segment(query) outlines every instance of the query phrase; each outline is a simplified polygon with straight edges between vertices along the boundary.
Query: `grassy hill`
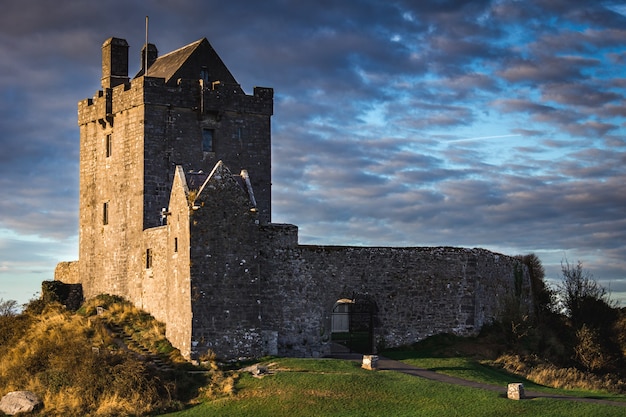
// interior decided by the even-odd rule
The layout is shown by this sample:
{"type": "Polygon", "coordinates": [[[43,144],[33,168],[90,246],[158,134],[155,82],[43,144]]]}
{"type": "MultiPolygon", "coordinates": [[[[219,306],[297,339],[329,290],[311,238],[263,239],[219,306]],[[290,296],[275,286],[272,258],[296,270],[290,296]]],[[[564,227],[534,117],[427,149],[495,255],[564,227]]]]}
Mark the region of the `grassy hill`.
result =
{"type": "Polygon", "coordinates": [[[195,367],[185,361],[164,337],[164,326],[130,304],[116,297],[101,296],[87,302],[77,313],[67,311],[62,305],[39,300],[31,302],[22,314],[0,316],[0,395],[15,390],[31,390],[43,399],[44,407],[40,415],[61,416],[89,416],[140,415],[170,409],[179,409],[190,402],[219,395],[232,389],[233,380],[218,369],[214,363],[207,362],[205,366],[195,367]]]}

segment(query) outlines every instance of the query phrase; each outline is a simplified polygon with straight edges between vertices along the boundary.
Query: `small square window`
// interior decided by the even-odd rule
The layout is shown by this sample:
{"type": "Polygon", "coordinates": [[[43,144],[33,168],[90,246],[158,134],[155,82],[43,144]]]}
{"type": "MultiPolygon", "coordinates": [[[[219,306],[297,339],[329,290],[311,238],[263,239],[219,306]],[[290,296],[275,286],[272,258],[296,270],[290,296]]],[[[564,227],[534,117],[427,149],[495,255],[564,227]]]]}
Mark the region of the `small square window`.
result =
{"type": "Polygon", "coordinates": [[[109,202],[104,202],[103,205],[103,224],[106,225],[109,223],[109,202]]]}
{"type": "Polygon", "coordinates": [[[203,129],[202,132],[202,151],[205,152],[214,152],[214,130],[212,129],[203,129]]]}

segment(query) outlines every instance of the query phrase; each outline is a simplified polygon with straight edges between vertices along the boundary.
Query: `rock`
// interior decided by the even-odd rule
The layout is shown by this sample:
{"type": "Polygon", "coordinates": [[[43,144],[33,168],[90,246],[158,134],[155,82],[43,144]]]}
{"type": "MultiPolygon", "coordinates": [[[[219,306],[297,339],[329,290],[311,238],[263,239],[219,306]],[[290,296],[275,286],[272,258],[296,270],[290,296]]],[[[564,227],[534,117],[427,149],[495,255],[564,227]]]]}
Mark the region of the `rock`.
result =
{"type": "Polygon", "coordinates": [[[42,405],[41,399],[34,393],[30,391],[16,391],[7,393],[0,401],[0,411],[8,415],[14,415],[18,413],[30,412],[36,409],[42,405]]]}
{"type": "Polygon", "coordinates": [[[277,364],[273,362],[265,366],[258,364],[253,365],[240,369],[241,372],[246,372],[250,373],[253,377],[258,378],[263,378],[264,376],[271,375],[275,374],[277,369],[276,368],[277,364]]]}
{"type": "Polygon", "coordinates": [[[516,400],[520,400],[525,398],[524,385],[521,383],[512,383],[508,384],[507,394],[507,398],[510,399],[516,400]]]}
{"type": "Polygon", "coordinates": [[[253,371],[252,370],[252,375],[257,376],[269,373],[268,372],[268,368],[264,366],[257,365],[253,371]]]}

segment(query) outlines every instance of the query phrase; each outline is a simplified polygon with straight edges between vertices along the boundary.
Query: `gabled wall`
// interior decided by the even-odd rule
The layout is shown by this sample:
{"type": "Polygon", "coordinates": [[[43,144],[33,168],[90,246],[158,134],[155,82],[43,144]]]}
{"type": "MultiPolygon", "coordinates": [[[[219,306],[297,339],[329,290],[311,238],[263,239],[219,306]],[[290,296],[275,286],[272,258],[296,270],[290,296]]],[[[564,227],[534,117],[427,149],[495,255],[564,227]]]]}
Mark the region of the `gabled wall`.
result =
{"type": "Polygon", "coordinates": [[[261,284],[258,252],[259,236],[259,224],[257,211],[251,203],[250,197],[238,180],[220,161],[203,185],[194,201],[190,224],[190,237],[192,318],[192,358],[210,350],[222,357],[257,357],[263,354],[261,306],[261,284]]]}

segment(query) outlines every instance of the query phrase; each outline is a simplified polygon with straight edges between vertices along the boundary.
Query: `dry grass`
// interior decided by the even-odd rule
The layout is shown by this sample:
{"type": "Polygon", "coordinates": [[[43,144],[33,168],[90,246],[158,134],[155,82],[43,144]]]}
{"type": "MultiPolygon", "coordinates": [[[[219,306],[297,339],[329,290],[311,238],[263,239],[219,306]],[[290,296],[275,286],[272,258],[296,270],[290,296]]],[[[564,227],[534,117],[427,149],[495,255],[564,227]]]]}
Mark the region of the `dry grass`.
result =
{"type": "Polygon", "coordinates": [[[588,372],[584,372],[575,368],[561,368],[532,356],[522,357],[518,355],[507,354],[499,357],[493,364],[515,374],[520,375],[533,382],[550,387],[566,389],[578,389],[596,391],[602,390],[617,393],[622,393],[626,392],[626,381],[616,375],[608,374],[600,375],[588,372]]]}
{"type": "MultiPolygon", "coordinates": [[[[4,339],[11,342],[0,346],[0,395],[13,390],[31,390],[44,399],[44,408],[39,414],[49,416],[104,416],[143,415],[166,409],[175,409],[199,396],[205,398],[225,395],[233,391],[235,376],[224,373],[213,363],[201,373],[189,374],[189,370],[198,370],[185,361],[164,337],[164,326],[144,312],[115,297],[101,297],[82,306],[79,314],[73,314],[56,304],[47,305],[40,313],[29,313],[27,328],[18,336],[4,339]],[[167,361],[169,370],[162,371],[146,359],[145,352],[133,351],[142,347],[155,354],[166,352],[160,357],[167,361]],[[110,328],[113,323],[138,342],[140,346],[128,346],[116,338],[110,328]],[[104,314],[96,315],[97,306],[105,306],[104,314]]],[[[9,331],[11,326],[4,326],[0,330],[9,331]]]]}
{"type": "Polygon", "coordinates": [[[96,318],[103,321],[109,326],[114,325],[122,329],[125,334],[130,336],[137,344],[147,349],[152,353],[157,354],[170,354],[171,359],[180,361],[184,361],[179,352],[172,347],[165,337],[165,326],[162,322],[157,321],[149,314],[137,308],[132,304],[117,297],[105,296],[99,296],[87,302],[80,310],[80,314],[92,317],[96,315],[98,307],[102,307],[102,313],[96,318]]]}

